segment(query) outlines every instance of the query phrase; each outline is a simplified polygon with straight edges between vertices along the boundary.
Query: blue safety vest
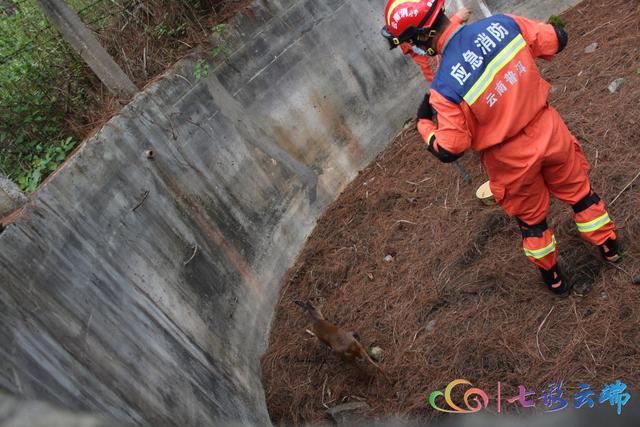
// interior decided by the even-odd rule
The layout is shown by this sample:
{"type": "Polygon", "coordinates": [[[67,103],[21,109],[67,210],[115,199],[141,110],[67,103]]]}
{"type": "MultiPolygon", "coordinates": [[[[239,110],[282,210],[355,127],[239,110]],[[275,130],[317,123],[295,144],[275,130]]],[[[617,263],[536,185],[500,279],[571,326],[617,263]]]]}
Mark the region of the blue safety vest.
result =
{"type": "Polygon", "coordinates": [[[441,64],[432,83],[432,88],[438,92],[451,102],[458,104],[464,101],[471,107],[474,103],[478,101],[491,85],[498,72],[506,66],[526,45],[518,25],[514,19],[505,15],[496,15],[481,20],[469,25],[463,25],[449,39],[443,49],[441,64]]]}

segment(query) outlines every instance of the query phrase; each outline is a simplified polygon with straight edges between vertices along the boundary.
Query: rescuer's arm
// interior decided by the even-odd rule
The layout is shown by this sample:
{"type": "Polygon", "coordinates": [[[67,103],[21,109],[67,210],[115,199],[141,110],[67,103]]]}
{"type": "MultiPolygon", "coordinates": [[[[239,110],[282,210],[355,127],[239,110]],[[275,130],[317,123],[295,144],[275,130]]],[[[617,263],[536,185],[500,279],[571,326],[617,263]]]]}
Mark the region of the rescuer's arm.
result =
{"type": "Polygon", "coordinates": [[[523,36],[534,56],[549,60],[557,53],[563,50],[567,44],[568,40],[568,36],[563,28],[549,24],[524,18],[519,16],[509,15],[514,19],[520,28],[523,36]]]}
{"type": "Polygon", "coordinates": [[[444,98],[436,91],[432,89],[431,94],[427,93],[418,111],[418,130],[427,145],[429,151],[441,161],[447,163],[452,162],[460,158],[471,145],[471,137],[464,114],[460,106],[444,98]],[[433,110],[437,111],[437,126],[434,122],[433,110]]]}
{"type": "Polygon", "coordinates": [[[404,54],[409,55],[420,68],[426,80],[431,83],[434,77],[434,72],[431,67],[428,56],[419,55],[413,51],[412,46],[408,43],[403,43],[399,46],[404,54]]]}
{"type": "Polygon", "coordinates": [[[471,10],[468,8],[463,6],[462,8],[461,8],[453,15],[450,18],[451,23],[464,23],[468,22],[469,19],[471,14],[471,10]]]}

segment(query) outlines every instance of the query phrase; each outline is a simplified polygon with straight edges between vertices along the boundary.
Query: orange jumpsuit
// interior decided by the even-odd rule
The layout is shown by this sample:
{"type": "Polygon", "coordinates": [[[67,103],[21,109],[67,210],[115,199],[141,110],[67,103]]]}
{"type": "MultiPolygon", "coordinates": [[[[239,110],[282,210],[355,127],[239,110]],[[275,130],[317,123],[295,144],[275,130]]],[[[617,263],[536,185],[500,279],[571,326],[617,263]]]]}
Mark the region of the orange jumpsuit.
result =
{"type": "Polygon", "coordinates": [[[491,189],[497,202],[509,216],[517,216],[523,235],[523,245],[526,256],[545,271],[554,268],[557,260],[556,241],[553,232],[546,224],[550,194],[573,206],[578,229],[585,240],[599,246],[610,238],[615,239],[614,224],[599,197],[592,192],[587,174],[590,167],[577,140],[570,132],[557,111],[547,104],[550,86],[540,75],[534,58],[551,59],[559,49],[559,39],[553,26],[511,15],[495,15],[465,27],[452,22],[438,41],[437,51],[442,53],[442,61],[431,88],[430,102],[437,115],[437,126],[429,119],[420,119],[418,129],[435,154],[445,161],[456,159],[470,148],[481,153],[481,161],[489,176],[491,189]]]}

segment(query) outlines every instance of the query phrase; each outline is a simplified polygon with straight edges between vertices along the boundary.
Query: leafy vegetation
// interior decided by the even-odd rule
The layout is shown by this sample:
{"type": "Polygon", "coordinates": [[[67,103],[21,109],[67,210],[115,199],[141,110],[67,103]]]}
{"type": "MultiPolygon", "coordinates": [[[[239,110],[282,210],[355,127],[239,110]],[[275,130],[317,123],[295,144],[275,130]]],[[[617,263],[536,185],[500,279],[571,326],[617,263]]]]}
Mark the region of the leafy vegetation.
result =
{"type": "Polygon", "coordinates": [[[209,71],[209,64],[204,59],[200,58],[198,59],[197,59],[195,68],[194,73],[195,80],[198,81],[207,76],[209,71]]]}
{"type": "Polygon", "coordinates": [[[559,27],[564,28],[566,24],[564,20],[558,16],[556,15],[551,15],[548,19],[548,23],[559,27]]]}
{"type": "MultiPolygon", "coordinates": [[[[107,117],[119,110],[121,100],[110,94],[102,84],[48,22],[34,0],[13,0],[0,2],[0,173],[7,176],[27,192],[33,191],[43,179],[61,163],[76,144],[107,117]],[[14,4],[9,10],[1,8],[7,4],[14,4]]],[[[211,36],[222,36],[226,26],[220,23],[236,12],[246,0],[67,0],[87,26],[91,28],[114,59],[137,86],[141,87],[195,47],[209,42],[211,36]]],[[[203,59],[197,62],[194,76],[197,80],[207,77],[210,63],[203,59]]],[[[221,37],[217,37],[211,52],[213,57],[228,54],[221,37]]]]}
{"type": "Polygon", "coordinates": [[[214,40],[217,40],[216,46],[212,50],[212,55],[214,58],[220,55],[228,55],[229,53],[227,46],[223,43],[222,36],[226,29],[226,24],[217,24],[212,26],[211,31],[214,40]]]}
{"type": "Polygon", "coordinates": [[[76,143],[70,131],[65,131],[65,112],[77,105],[81,105],[85,99],[83,87],[84,80],[81,65],[74,57],[67,46],[50,27],[46,19],[34,2],[25,1],[18,4],[16,14],[0,14],[0,172],[16,182],[27,192],[33,191],[44,177],[58,166],[76,143]]]}

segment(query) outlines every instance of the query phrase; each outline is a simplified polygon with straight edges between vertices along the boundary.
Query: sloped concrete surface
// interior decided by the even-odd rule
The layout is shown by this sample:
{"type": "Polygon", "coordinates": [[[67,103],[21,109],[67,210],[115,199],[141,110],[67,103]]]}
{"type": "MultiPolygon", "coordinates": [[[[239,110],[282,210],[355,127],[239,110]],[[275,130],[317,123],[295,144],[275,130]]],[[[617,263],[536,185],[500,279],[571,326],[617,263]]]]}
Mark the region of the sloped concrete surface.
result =
{"type": "Polygon", "coordinates": [[[546,21],[552,15],[556,15],[580,2],[577,0],[539,0],[535,1],[527,0],[486,0],[487,5],[493,13],[513,13],[527,17],[532,19],[536,19],[546,21]]]}
{"type": "Polygon", "coordinates": [[[127,427],[126,425],[89,414],[75,413],[68,411],[58,409],[47,403],[32,401],[20,401],[0,394],[0,427],[127,427]]]}
{"type": "Polygon", "coordinates": [[[0,175],[0,218],[1,218],[22,206],[27,202],[26,196],[22,193],[17,185],[3,175],[0,175]]]}

